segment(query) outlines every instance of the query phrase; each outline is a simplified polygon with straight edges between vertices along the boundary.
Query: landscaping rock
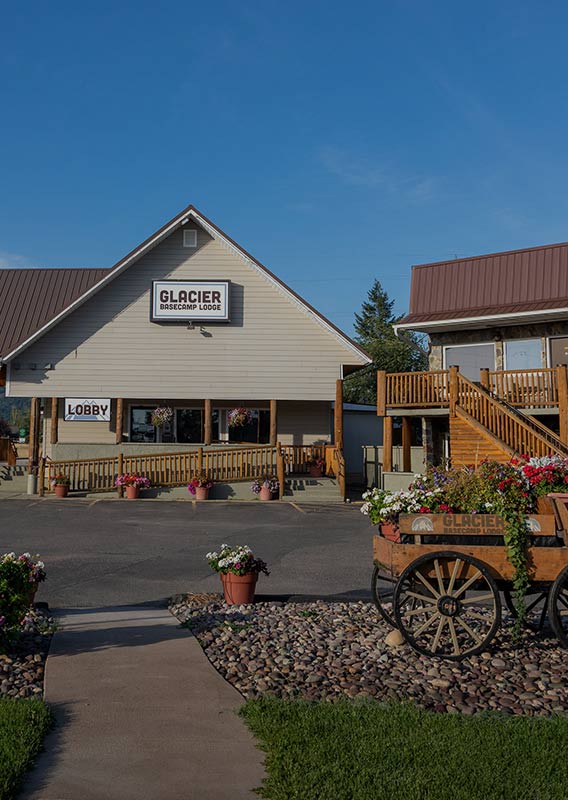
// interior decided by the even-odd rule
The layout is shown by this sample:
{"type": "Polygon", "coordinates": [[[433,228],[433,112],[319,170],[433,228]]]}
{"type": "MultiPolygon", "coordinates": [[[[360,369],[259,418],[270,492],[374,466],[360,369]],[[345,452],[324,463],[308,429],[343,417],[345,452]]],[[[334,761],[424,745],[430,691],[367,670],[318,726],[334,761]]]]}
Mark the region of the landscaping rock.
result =
{"type": "MultiPolygon", "coordinates": [[[[566,653],[548,628],[539,634],[526,632],[516,647],[511,640],[512,619],[505,615],[502,628],[489,651],[457,662],[421,656],[409,647],[390,646],[387,640],[402,642],[401,634],[388,627],[371,603],[264,603],[238,607],[225,605],[220,595],[188,595],[174,597],[169,608],[196,636],[214,667],[247,698],[269,694],[283,698],[302,697],[311,700],[333,700],[339,697],[372,697],[379,700],[410,700],[424,708],[443,713],[473,714],[488,710],[497,710],[507,714],[539,716],[568,712],[568,672],[564,669],[566,653]]],[[[0,659],[0,682],[4,675],[0,659]]],[[[32,671],[27,661],[24,670],[32,671]]]]}
{"type": "Polygon", "coordinates": [[[0,655],[0,696],[18,697],[22,698],[43,696],[44,678],[44,668],[54,627],[53,619],[43,610],[29,611],[23,625],[21,633],[7,646],[8,652],[0,655]]]}
{"type": "Polygon", "coordinates": [[[389,647],[396,647],[401,645],[405,643],[405,639],[399,630],[393,628],[387,635],[384,640],[385,644],[389,647]]]}

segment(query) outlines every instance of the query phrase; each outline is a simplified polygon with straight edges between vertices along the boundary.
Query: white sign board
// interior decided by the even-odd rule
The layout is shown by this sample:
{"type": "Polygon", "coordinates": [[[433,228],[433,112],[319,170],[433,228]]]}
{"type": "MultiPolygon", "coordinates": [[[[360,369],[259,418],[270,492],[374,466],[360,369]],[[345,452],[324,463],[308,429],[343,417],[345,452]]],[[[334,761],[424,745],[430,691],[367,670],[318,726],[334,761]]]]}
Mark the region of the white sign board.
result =
{"type": "Polygon", "coordinates": [[[111,400],[107,398],[105,399],[83,398],[66,398],[64,417],[65,421],[94,421],[109,422],[111,418],[111,400]]]}
{"type": "Polygon", "coordinates": [[[151,318],[152,322],[199,321],[215,321],[222,322],[229,321],[229,281],[185,281],[166,280],[152,282],[151,309],[151,318]]]}

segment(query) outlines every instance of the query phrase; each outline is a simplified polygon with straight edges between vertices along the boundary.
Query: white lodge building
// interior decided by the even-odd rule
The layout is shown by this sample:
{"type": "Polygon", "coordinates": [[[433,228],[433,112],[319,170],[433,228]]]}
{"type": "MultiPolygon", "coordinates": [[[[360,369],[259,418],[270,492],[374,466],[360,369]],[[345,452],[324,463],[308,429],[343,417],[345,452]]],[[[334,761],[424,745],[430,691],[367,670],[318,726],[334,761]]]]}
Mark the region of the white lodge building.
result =
{"type": "MultiPolygon", "coordinates": [[[[0,270],[0,307],[5,321],[0,320],[0,360],[5,366],[6,394],[10,397],[32,397],[43,406],[43,454],[57,460],[109,456],[118,452],[149,453],[234,442],[306,445],[334,441],[332,401],[341,400],[341,379],[350,372],[371,361],[364,351],[194,208],[190,205],[109,270],[0,270]],[[240,405],[251,410],[251,422],[238,429],[228,427],[227,411],[240,405]],[[164,404],[175,411],[170,424],[156,429],[150,420],[152,410],[164,404]]],[[[341,423],[336,420],[336,436],[340,435],[341,423]]]]}

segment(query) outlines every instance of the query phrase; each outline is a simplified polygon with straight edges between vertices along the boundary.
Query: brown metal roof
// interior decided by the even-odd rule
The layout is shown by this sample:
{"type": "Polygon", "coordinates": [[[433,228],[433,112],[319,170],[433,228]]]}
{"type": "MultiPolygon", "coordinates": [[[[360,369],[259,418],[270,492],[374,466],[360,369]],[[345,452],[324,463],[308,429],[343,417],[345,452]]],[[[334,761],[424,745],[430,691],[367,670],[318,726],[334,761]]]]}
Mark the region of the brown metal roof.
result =
{"type": "Polygon", "coordinates": [[[108,273],[108,269],[0,269],[0,357],[8,353],[52,319],[108,273]]]}
{"type": "Polygon", "coordinates": [[[422,323],[439,320],[489,316],[558,309],[568,307],[568,243],[551,245],[415,266],[412,270],[410,306],[409,314],[398,324],[422,323]]]}

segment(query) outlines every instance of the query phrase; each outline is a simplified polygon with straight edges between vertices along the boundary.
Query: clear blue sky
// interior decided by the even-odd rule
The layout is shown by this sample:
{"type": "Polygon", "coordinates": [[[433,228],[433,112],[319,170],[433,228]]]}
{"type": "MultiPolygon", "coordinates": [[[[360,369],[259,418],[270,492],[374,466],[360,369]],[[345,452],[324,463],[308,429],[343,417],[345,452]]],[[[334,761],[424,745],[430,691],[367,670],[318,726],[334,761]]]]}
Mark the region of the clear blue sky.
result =
{"type": "Polygon", "coordinates": [[[373,278],[378,276],[402,313],[407,307],[411,263],[568,240],[567,79],[566,45],[568,6],[560,2],[340,2],[280,1],[193,3],[87,1],[9,3],[3,7],[0,54],[0,266],[109,266],[190,201],[347,332],[373,278]]]}

